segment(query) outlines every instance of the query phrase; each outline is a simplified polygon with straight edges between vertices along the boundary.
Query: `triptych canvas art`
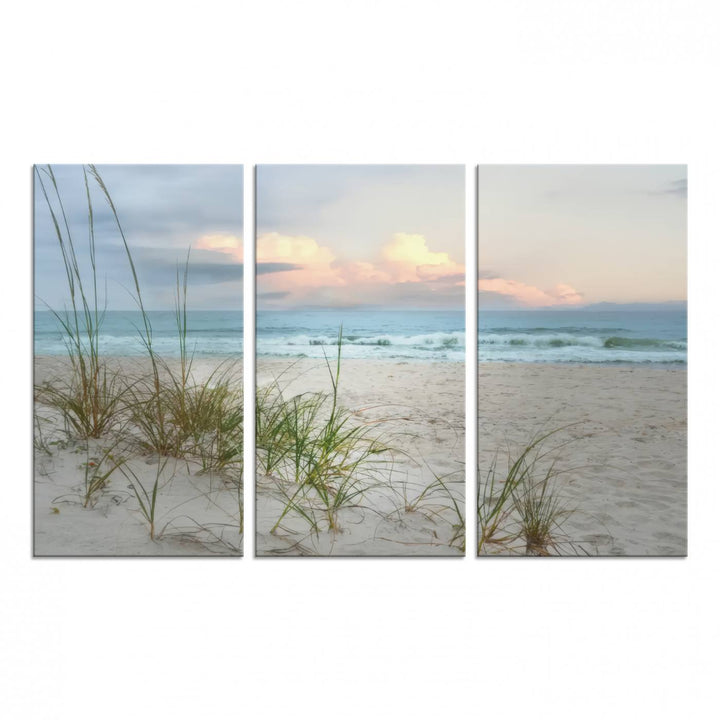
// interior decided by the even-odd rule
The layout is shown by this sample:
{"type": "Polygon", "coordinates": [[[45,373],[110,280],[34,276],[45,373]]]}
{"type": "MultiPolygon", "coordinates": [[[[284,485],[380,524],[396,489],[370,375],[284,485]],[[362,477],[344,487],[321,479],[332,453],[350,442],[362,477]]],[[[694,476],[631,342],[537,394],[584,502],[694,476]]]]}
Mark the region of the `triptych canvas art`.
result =
{"type": "Polygon", "coordinates": [[[255,238],[243,237],[243,166],[37,166],[34,170],[34,554],[38,556],[238,556],[248,552],[258,556],[681,556],[687,553],[687,363],[686,252],[687,172],[685,166],[479,166],[475,172],[475,206],[467,208],[464,165],[260,165],[255,168],[255,238]],[[255,383],[243,377],[244,316],[242,263],[255,242],[255,383]],[[477,398],[471,397],[465,382],[467,360],[477,361],[477,398]],[[466,464],[467,437],[477,439],[477,465],[466,464]],[[465,317],[467,293],[477,293],[478,317],[465,317]],[[476,237],[466,238],[466,216],[477,217],[476,237]],[[245,512],[253,513],[254,539],[245,538],[245,512]],[[470,242],[477,244],[477,268],[467,268],[470,242]],[[477,413],[468,426],[465,407],[477,401],[477,413]]]}

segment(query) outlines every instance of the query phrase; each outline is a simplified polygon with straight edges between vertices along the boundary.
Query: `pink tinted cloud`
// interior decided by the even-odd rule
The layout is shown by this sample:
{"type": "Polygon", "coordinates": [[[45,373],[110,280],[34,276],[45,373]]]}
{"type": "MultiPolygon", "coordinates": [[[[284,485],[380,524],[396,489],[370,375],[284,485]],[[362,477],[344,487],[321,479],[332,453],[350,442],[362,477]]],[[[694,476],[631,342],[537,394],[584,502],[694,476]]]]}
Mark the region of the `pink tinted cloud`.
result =
{"type": "Polygon", "coordinates": [[[269,233],[258,237],[256,246],[257,262],[290,264],[297,265],[297,269],[271,274],[263,278],[263,284],[273,285],[273,289],[281,289],[287,291],[296,291],[329,286],[334,287],[343,286],[347,282],[334,266],[336,257],[329,248],[321,246],[312,238],[305,236],[290,236],[277,233],[269,233]]]}
{"type": "Polygon", "coordinates": [[[428,248],[426,239],[421,234],[395,233],[391,241],[384,245],[381,251],[381,262],[383,267],[392,277],[394,282],[417,282],[445,277],[464,273],[464,266],[457,263],[450,259],[449,254],[444,252],[433,252],[428,248]]]}
{"type": "Polygon", "coordinates": [[[464,266],[452,260],[448,253],[431,251],[423,235],[396,233],[382,247],[374,262],[347,260],[337,257],[331,249],[306,236],[290,236],[268,232],[257,239],[257,261],[298,265],[297,269],[262,275],[263,292],[282,291],[290,294],[289,298],[296,300],[308,300],[318,295],[317,290],[335,288],[338,302],[345,302],[352,298],[357,302],[383,302],[383,288],[399,284],[421,284],[429,286],[434,283],[463,285],[464,266]]]}
{"type": "Polygon", "coordinates": [[[237,261],[242,262],[243,256],[243,245],[242,238],[235,235],[218,233],[205,235],[199,238],[193,245],[194,249],[211,251],[233,256],[237,261]]]}
{"type": "Polygon", "coordinates": [[[500,278],[479,279],[478,286],[479,290],[498,294],[510,297],[522,305],[530,307],[538,307],[564,305],[576,305],[583,302],[583,295],[567,284],[559,284],[550,290],[544,290],[518,281],[500,278]]]}

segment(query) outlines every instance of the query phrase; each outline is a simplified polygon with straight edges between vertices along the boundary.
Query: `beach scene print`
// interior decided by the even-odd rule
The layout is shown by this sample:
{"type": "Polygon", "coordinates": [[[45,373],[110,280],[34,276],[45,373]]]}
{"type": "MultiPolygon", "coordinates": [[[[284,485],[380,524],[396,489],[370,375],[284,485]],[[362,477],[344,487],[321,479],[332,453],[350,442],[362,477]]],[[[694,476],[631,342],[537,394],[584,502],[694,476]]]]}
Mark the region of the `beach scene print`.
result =
{"type": "Polygon", "coordinates": [[[687,170],[685,166],[480,166],[478,170],[479,313],[478,324],[478,551],[479,555],[684,556],[687,551],[687,289],[686,282],[687,170]]]}
{"type": "Polygon", "coordinates": [[[263,166],[257,166],[256,461],[256,553],[261,556],[461,556],[465,551],[464,376],[465,343],[464,172],[463,166],[263,166]]]}
{"type": "Polygon", "coordinates": [[[236,556],[242,553],[243,526],[242,259],[243,205],[243,166],[141,165],[35,166],[34,171],[34,552],[35,556],[236,556]]]}

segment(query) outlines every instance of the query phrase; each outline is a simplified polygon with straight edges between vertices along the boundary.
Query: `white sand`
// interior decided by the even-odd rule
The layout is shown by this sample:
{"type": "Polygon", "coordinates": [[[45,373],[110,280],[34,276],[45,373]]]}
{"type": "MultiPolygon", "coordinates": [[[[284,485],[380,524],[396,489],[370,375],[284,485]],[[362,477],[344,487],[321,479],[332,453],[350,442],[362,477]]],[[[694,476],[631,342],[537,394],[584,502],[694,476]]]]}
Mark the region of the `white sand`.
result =
{"type": "MultiPolygon", "coordinates": [[[[451,501],[441,492],[428,497],[412,512],[405,512],[405,495],[412,501],[434,480],[434,473],[450,481],[449,487],[464,514],[464,444],[465,436],[464,365],[456,363],[440,363],[343,360],[338,401],[353,412],[356,423],[384,419],[388,422],[373,427],[390,432],[392,444],[406,454],[396,453],[393,468],[384,470],[383,479],[389,486],[371,490],[358,501],[359,507],[340,512],[341,532],[321,532],[319,536],[309,533],[307,524],[298,518],[286,518],[281,529],[274,534],[269,533],[285,506],[278,486],[291,493],[298,486],[281,483],[279,478],[263,476],[258,468],[256,529],[258,554],[302,554],[370,556],[423,555],[461,555],[458,543],[450,545],[458,517],[449,507],[451,501]]],[[[261,388],[280,375],[286,398],[305,392],[329,392],[331,388],[328,370],[323,361],[303,359],[292,364],[286,359],[257,358],[257,383],[261,388]]]]}
{"type": "MultiPolygon", "coordinates": [[[[562,492],[574,510],[562,528],[571,541],[593,555],[683,555],[687,552],[686,413],[686,369],[674,367],[618,367],[482,363],[479,372],[479,463],[482,479],[497,451],[502,465],[506,446],[515,447],[539,432],[578,422],[558,437],[558,442],[573,438],[559,453],[558,467],[567,471],[562,492]]],[[[277,479],[257,475],[257,554],[384,555],[460,555],[457,543],[450,546],[457,520],[446,497],[434,495],[412,512],[405,512],[405,498],[412,501],[438,474],[454,482],[450,486],[464,513],[464,368],[462,364],[345,360],[340,381],[340,403],[355,412],[357,423],[385,418],[395,446],[407,454],[396,454],[388,487],[370,490],[355,507],[340,513],[341,532],[311,535],[303,521],[286,517],[282,531],[269,533],[283,509],[277,479]]],[[[67,442],[57,412],[37,404],[44,440],[53,454],[35,451],[35,554],[40,555],[237,555],[241,546],[237,490],[226,478],[199,473],[199,465],[170,459],[161,478],[154,542],[127,480],[118,470],[88,508],[82,507],[84,464],[99,456],[107,441],[90,441],[88,453],[84,443],[67,442]]],[[[296,393],[331,390],[326,366],[315,360],[304,359],[291,366],[287,359],[258,358],[257,381],[262,387],[281,374],[287,398],[296,393]]],[[[127,462],[148,489],[153,485],[159,458],[135,452],[127,462]]],[[[35,383],[61,375],[68,370],[64,358],[37,358],[35,383]]],[[[203,359],[196,366],[199,377],[217,362],[203,359]]],[[[125,359],[120,364],[130,374],[143,363],[125,359]]]]}
{"type": "MultiPolygon", "coordinates": [[[[58,412],[40,403],[35,404],[44,443],[51,453],[35,448],[34,517],[34,553],[38,556],[118,556],[237,555],[241,553],[242,541],[237,487],[225,477],[201,473],[198,462],[169,459],[162,472],[156,504],[155,539],[150,539],[148,522],[143,516],[129,480],[117,468],[110,477],[106,487],[97,493],[87,508],[83,506],[86,464],[97,461],[115,441],[112,434],[104,438],[87,442],[68,440],[58,412]]],[[[159,467],[165,460],[155,455],[143,455],[137,448],[119,444],[112,454],[126,459],[124,469],[133,471],[150,493],[159,467]]],[[[67,377],[67,362],[64,358],[42,357],[35,360],[35,383],[67,377]]],[[[113,361],[128,375],[146,368],[144,361],[127,359],[113,361]]],[[[203,359],[195,362],[196,377],[205,377],[218,362],[203,359]]]]}
{"type": "Polygon", "coordinates": [[[576,438],[560,450],[558,467],[569,470],[564,494],[575,509],[563,528],[571,540],[595,555],[684,555],[687,551],[687,372],[681,367],[555,365],[482,363],[479,369],[479,463],[482,479],[499,447],[519,444],[544,428],[548,430],[571,423],[580,423],[555,437],[559,441],[576,438]]]}

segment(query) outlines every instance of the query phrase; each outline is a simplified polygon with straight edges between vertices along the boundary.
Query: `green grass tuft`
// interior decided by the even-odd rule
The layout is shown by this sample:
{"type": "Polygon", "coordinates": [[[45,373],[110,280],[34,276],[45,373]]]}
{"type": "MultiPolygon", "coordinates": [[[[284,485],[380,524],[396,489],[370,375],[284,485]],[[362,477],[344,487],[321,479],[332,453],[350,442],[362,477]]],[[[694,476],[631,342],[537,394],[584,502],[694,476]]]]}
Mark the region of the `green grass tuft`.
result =
{"type": "MultiPolygon", "coordinates": [[[[49,382],[35,388],[35,400],[59,411],[69,442],[109,437],[112,443],[99,457],[89,456],[81,467],[84,476],[83,505],[91,508],[97,495],[108,483],[117,468],[129,479],[141,511],[150,524],[150,537],[155,538],[154,522],[160,476],[169,457],[197,461],[204,472],[222,473],[238,492],[239,528],[242,533],[243,401],[241,385],[231,363],[221,363],[200,382],[193,377],[193,350],[188,347],[188,324],[187,301],[190,250],[176,274],[175,312],[180,355],[179,364],[160,357],[154,349],[152,324],[144,302],[133,256],[116,208],[109,191],[95,165],[82,166],[88,222],[88,266],[82,269],[56,178],[51,166],[35,168],[35,178],[47,205],[61,254],[70,304],[62,310],[50,309],[63,336],[70,365],[69,380],[49,382]],[[133,283],[132,295],[141,317],[138,335],[150,363],[147,371],[129,377],[110,367],[100,351],[99,340],[105,313],[106,294],[99,289],[95,241],[95,214],[90,187],[93,182],[108,204],[125,252],[133,283]],[[113,451],[121,442],[129,448],[139,446],[143,451],[164,456],[152,488],[146,489],[124,460],[115,460],[113,451]]],[[[36,415],[35,426],[35,450],[48,455],[52,454],[36,415]]]]}
{"type": "Polygon", "coordinates": [[[548,446],[549,440],[571,426],[566,426],[551,431],[537,434],[514,455],[508,450],[507,471],[501,475],[497,466],[497,455],[493,460],[484,479],[479,482],[477,506],[478,536],[478,554],[516,553],[520,552],[529,555],[565,554],[568,548],[573,554],[582,549],[576,548],[563,533],[562,526],[572,512],[563,497],[561,478],[566,472],[557,469],[557,457],[560,451],[570,440],[548,446]]]}

